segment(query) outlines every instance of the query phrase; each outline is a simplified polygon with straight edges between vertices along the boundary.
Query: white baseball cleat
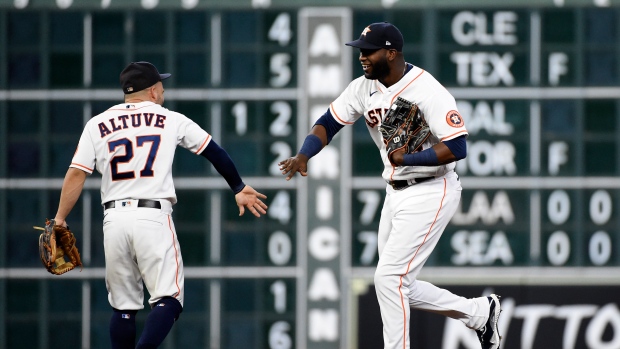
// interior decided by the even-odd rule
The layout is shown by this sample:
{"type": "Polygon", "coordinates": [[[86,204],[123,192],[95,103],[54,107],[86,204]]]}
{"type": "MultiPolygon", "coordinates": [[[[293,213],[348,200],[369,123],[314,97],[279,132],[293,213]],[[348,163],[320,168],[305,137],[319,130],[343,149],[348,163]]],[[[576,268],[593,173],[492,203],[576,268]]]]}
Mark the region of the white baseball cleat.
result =
{"type": "Polygon", "coordinates": [[[500,343],[501,337],[499,333],[498,326],[498,322],[501,311],[501,307],[499,299],[500,297],[494,294],[492,294],[486,298],[488,298],[490,305],[489,317],[484,327],[480,330],[476,330],[478,338],[480,341],[482,349],[500,349],[500,343]]]}

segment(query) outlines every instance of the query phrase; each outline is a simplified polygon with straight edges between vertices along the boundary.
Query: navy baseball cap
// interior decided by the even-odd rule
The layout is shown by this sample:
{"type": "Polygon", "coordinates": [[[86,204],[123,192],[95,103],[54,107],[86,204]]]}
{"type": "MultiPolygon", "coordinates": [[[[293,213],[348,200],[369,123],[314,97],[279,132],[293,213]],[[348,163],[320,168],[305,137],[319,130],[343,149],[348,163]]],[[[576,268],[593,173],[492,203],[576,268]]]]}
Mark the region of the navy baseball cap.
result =
{"type": "Polygon", "coordinates": [[[372,23],[363,30],[358,40],[347,42],[346,45],[362,49],[394,49],[401,53],[404,42],[404,40],[400,30],[390,23],[386,22],[372,23]]]}
{"type": "Polygon", "coordinates": [[[139,62],[132,62],[120,73],[120,83],[124,93],[129,94],[143,90],[153,85],[162,80],[166,79],[172,75],[168,73],[160,74],[155,66],[149,62],[141,61],[139,62]]]}

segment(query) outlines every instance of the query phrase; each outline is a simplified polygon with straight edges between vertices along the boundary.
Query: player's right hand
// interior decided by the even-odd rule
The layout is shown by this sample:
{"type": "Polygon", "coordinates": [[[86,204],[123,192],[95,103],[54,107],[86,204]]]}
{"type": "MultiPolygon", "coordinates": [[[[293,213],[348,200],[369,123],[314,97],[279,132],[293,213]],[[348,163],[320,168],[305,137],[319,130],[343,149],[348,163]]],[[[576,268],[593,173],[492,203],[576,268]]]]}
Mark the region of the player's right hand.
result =
{"type": "Polygon", "coordinates": [[[283,175],[287,176],[286,179],[288,181],[298,172],[303,176],[307,176],[307,167],[308,157],[302,154],[298,154],[295,156],[282,161],[278,164],[281,171],[283,175]]]}

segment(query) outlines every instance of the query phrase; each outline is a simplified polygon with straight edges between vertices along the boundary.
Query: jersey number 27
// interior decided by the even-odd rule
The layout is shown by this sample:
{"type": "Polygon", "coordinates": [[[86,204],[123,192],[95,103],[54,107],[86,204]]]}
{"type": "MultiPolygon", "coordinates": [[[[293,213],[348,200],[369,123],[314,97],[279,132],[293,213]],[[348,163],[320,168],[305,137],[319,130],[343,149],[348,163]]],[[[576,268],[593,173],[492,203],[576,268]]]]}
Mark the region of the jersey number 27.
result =
{"type": "MultiPolygon", "coordinates": [[[[118,171],[118,164],[130,162],[134,155],[134,150],[132,141],[127,138],[120,139],[108,142],[108,146],[109,152],[114,152],[117,147],[125,147],[125,154],[114,156],[110,161],[111,172],[112,180],[126,180],[135,178],[135,171],[121,172],[118,171]]],[[[148,135],[144,136],[136,136],[136,143],[138,147],[142,147],[145,143],[150,142],[151,144],[148,157],[144,167],[140,172],[140,177],[152,177],[154,174],[152,167],[157,154],[161,139],[160,135],[148,135]]]]}

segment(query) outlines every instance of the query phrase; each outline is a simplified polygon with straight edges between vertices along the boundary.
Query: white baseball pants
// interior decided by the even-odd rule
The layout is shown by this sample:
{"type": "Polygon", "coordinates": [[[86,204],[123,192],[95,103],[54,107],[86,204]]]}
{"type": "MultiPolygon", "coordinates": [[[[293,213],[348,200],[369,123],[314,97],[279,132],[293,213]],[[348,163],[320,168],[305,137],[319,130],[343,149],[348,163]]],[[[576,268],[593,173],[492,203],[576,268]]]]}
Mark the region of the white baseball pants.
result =
{"type": "Polygon", "coordinates": [[[456,211],[460,200],[462,189],[456,173],[452,171],[441,177],[428,181],[416,184],[401,190],[395,190],[388,184],[385,202],[382,210],[378,234],[379,260],[374,280],[383,323],[384,349],[410,349],[409,329],[410,317],[410,307],[441,314],[462,321],[468,328],[479,329],[484,325],[488,317],[490,307],[486,297],[467,299],[423,281],[415,279],[435,247],[445,228],[456,211]]]}
{"type": "Polygon", "coordinates": [[[109,302],[112,307],[121,310],[136,310],[143,309],[144,294],[143,287],[143,281],[150,295],[149,304],[152,306],[163,297],[175,297],[183,306],[184,286],[183,264],[180,248],[171,215],[172,211],[172,204],[166,200],[160,200],[162,209],[137,207],[138,200],[117,200],[114,208],[105,210],[103,223],[104,245],[106,268],[106,284],[109,302]]]}

